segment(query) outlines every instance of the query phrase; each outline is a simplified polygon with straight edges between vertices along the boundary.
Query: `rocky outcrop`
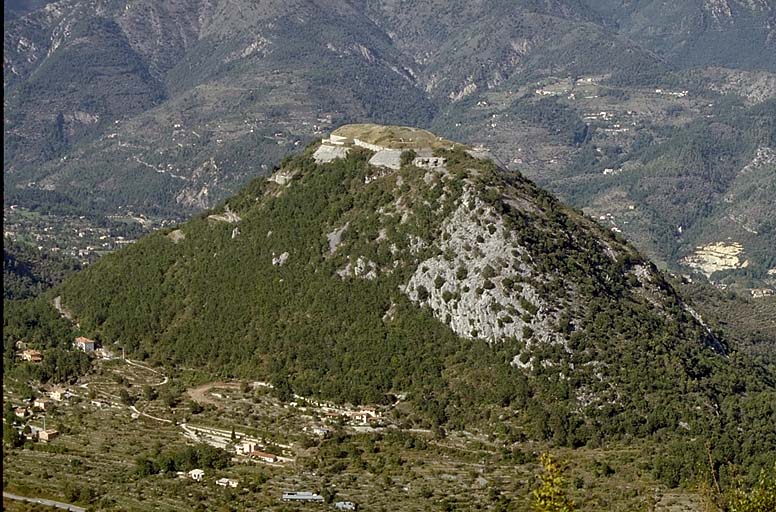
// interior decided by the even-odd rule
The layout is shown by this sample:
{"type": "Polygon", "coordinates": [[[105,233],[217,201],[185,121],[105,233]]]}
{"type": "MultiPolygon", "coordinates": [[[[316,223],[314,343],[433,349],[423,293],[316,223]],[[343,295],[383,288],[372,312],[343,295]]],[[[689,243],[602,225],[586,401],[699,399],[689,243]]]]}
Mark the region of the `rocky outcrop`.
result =
{"type": "Polygon", "coordinates": [[[322,144],[313,154],[313,158],[317,164],[328,163],[336,159],[345,158],[350,150],[348,147],[327,145],[328,144],[322,144]]]}
{"type": "Polygon", "coordinates": [[[208,216],[208,218],[213,220],[230,223],[236,223],[241,220],[240,216],[233,212],[228,205],[225,208],[223,213],[219,214],[213,214],[208,216]]]}
{"type": "Polygon", "coordinates": [[[282,266],[287,262],[289,257],[289,253],[288,252],[284,252],[278,256],[275,256],[275,254],[273,251],[272,265],[275,266],[282,266]]]}
{"type": "Polygon", "coordinates": [[[171,240],[176,244],[185,239],[186,237],[184,232],[180,229],[176,229],[167,234],[167,237],[171,240]]]}
{"type": "Polygon", "coordinates": [[[546,303],[524,279],[531,274],[530,266],[523,262],[524,251],[505,228],[502,218],[495,210],[468,191],[461,198],[459,206],[443,225],[439,248],[440,254],[419,263],[417,269],[405,287],[405,292],[412,301],[431,308],[435,317],[447,324],[460,336],[468,338],[483,338],[492,342],[509,337],[530,341],[535,339],[552,340],[551,320],[546,303]]]}

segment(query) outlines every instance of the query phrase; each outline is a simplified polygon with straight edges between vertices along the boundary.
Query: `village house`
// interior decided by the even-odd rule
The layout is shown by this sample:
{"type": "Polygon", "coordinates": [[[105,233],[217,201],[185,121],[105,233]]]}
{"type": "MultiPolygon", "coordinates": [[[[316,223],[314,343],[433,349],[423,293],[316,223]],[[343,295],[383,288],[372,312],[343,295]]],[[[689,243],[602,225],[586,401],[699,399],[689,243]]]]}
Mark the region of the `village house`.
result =
{"type": "Polygon", "coordinates": [[[265,462],[272,463],[277,462],[277,456],[273,454],[265,452],[255,450],[250,452],[250,457],[255,458],[261,460],[265,462]]]}
{"type": "Polygon", "coordinates": [[[85,352],[94,352],[96,347],[96,342],[88,338],[80,336],[75,339],[74,345],[76,348],[85,352]]]}
{"type": "Polygon", "coordinates": [[[14,410],[15,416],[22,419],[27,416],[28,412],[27,408],[23,407],[16,407],[14,410]]]}
{"type": "Polygon", "coordinates": [[[204,476],[204,471],[201,469],[196,468],[188,472],[188,476],[193,480],[199,482],[201,482],[204,476]]]}
{"type": "Polygon", "coordinates": [[[239,483],[237,480],[226,478],[221,478],[216,481],[217,486],[218,485],[224,487],[228,487],[235,488],[237,487],[239,483]]]}
{"type": "Polygon", "coordinates": [[[38,433],[38,440],[41,442],[49,442],[59,436],[59,431],[52,429],[48,429],[46,430],[40,430],[38,433]]]}
{"type": "Polygon", "coordinates": [[[49,397],[53,400],[59,402],[68,399],[72,394],[61,388],[57,388],[49,392],[49,397]]]}
{"type": "Polygon", "coordinates": [[[337,510],[353,510],[353,511],[357,510],[357,506],[354,502],[346,501],[339,501],[334,504],[334,508],[337,510]]]}
{"type": "Polygon", "coordinates": [[[350,411],[346,414],[352,421],[363,424],[366,424],[377,419],[378,415],[375,409],[371,408],[364,408],[357,411],[350,411]]]}
{"type": "Polygon", "coordinates": [[[20,355],[22,360],[37,363],[41,362],[43,359],[43,355],[40,351],[32,349],[24,349],[20,355]]]}
{"type": "Polygon", "coordinates": [[[45,411],[50,410],[52,404],[50,400],[43,398],[38,398],[34,400],[33,404],[33,408],[38,410],[45,411]]]}
{"type": "Polygon", "coordinates": [[[237,454],[245,455],[249,455],[258,448],[258,443],[250,441],[245,441],[241,443],[236,445],[235,446],[235,450],[237,454]]]}

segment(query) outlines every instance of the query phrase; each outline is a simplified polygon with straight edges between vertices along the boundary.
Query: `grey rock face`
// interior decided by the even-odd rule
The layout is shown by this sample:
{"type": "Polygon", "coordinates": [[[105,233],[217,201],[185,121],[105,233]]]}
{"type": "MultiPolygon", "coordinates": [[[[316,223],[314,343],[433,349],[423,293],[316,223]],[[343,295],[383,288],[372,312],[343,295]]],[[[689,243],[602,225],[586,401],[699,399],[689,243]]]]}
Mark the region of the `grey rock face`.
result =
{"type": "Polygon", "coordinates": [[[317,164],[328,163],[336,159],[345,158],[351,148],[340,146],[334,146],[323,144],[313,153],[313,158],[317,164]]]}
{"type": "Polygon", "coordinates": [[[369,161],[369,164],[374,166],[385,167],[396,170],[400,169],[401,165],[401,157],[402,151],[395,149],[383,149],[376,152],[369,161]]]}
{"type": "Polygon", "coordinates": [[[482,338],[493,342],[509,337],[519,339],[551,341],[554,330],[549,324],[555,320],[548,312],[548,305],[537,293],[534,288],[522,280],[531,274],[531,267],[523,261],[524,249],[513,240],[504,226],[503,220],[497,212],[467,191],[463,196],[458,207],[443,225],[439,255],[422,261],[404,289],[411,300],[431,308],[435,317],[448,324],[455,333],[465,338],[482,338]]]}

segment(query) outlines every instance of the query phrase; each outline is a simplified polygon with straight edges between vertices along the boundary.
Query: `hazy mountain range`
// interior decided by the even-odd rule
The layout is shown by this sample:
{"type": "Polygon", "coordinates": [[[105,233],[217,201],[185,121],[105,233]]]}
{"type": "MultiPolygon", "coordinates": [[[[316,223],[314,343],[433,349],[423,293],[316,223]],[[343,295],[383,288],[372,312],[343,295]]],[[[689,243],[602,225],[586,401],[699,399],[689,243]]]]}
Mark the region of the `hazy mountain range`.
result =
{"type": "Polygon", "coordinates": [[[776,88],[776,13],[769,1],[689,1],[667,6],[662,2],[556,0],[540,1],[447,2],[199,1],[69,1],[6,4],[4,59],[5,124],[4,161],[5,204],[69,203],[99,215],[127,211],[178,218],[218,203],[253,175],[266,174],[281,157],[343,122],[372,121],[433,127],[438,133],[489,148],[496,157],[629,237],[654,260],[686,273],[692,268],[720,280],[758,287],[773,281],[774,228],[766,203],[774,187],[774,92],[776,88]]]}

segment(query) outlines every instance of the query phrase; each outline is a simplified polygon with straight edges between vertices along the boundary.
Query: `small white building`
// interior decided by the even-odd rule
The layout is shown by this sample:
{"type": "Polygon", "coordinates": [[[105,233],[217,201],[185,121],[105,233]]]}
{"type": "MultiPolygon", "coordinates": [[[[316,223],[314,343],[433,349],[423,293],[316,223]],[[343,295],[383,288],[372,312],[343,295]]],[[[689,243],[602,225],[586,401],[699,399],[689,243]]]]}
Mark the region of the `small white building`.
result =
{"type": "Polygon", "coordinates": [[[249,441],[245,441],[236,445],[235,446],[235,450],[237,454],[245,455],[249,455],[253,451],[257,450],[258,446],[256,442],[249,441]]]}
{"type": "Polygon", "coordinates": [[[224,487],[228,487],[235,488],[237,487],[239,483],[237,480],[226,478],[221,478],[216,481],[217,486],[218,485],[224,487]]]}
{"type": "Polygon", "coordinates": [[[43,411],[45,411],[50,410],[51,406],[52,405],[50,400],[43,398],[36,398],[33,403],[33,408],[43,411]]]}
{"type": "Polygon", "coordinates": [[[196,468],[188,472],[188,476],[193,480],[199,482],[201,482],[204,476],[204,471],[201,469],[196,468]]]}
{"type": "Polygon", "coordinates": [[[80,336],[75,339],[74,344],[76,348],[85,352],[94,352],[96,347],[96,342],[88,338],[80,336]]]}
{"type": "Polygon", "coordinates": [[[356,411],[348,411],[346,414],[352,421],[363,424],[366,424],[379,418],[376,410],[372,408],[363,408],[356,411]]]}

